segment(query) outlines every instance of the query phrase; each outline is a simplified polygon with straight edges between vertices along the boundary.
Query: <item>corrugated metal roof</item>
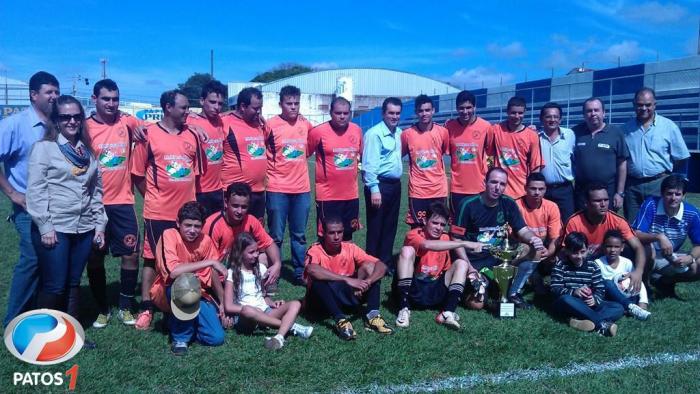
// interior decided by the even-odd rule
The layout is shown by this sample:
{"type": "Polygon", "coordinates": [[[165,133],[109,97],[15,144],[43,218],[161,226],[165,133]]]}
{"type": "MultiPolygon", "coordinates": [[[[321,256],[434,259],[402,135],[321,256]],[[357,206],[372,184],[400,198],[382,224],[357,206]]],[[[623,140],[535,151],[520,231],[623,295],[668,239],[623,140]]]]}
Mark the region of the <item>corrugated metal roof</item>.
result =
{"type": "Polygon", "coordinates": [[[389,96],[410,97],[425,94],[431,95],[453,93],[459,92],[459,89],[440,81],[410,73],[386,69],[370,68],[347,68],[318,71],[297,75],[262,85],[260,90],[278,92],[284,85],[294,85],[301,89],[302,93],[311,94],[334,94],[339,76],[352,78],[354,96],[389,96]]]}

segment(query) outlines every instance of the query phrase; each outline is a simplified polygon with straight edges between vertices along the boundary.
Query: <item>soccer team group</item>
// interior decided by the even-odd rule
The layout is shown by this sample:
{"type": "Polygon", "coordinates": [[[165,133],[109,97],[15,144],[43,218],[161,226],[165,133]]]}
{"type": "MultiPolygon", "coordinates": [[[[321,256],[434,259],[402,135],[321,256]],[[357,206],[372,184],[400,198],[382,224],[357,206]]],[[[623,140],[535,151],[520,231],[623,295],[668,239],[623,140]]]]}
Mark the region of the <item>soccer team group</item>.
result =
{"type": "Polygon", "coordinates": [[[20,239],[19,260],[14,270],[5,325],[22,312],[37,308],[59,309],[78,317],[80,280],[85,267],[99,314],[92,326],[104,328],[112,318],[104,262],[107,252],[121,259],[117,319],[140,330],[150,330],[155,311],[163,311],[175,355],[183,355],[192,341],[213,346],[223,344],[227,328],[248,334],[263,326],[277,331],[263,342],[268,349],[282,349],[288,334],[308,339],[314,328],[296,322],[298,314],[334,318],[336,335],[348,341],[357,337],[348,315],[360,309],[366,329],[383,335],[395,332],[380,314],[381,279],[391,277],[397,328],[409,328],[412,308],[434,308],[437,323],[458,330],[464,323],[456,312],[459,304],[468,309],[491,309],[500,297],[491,268],[500,263],[489,251],[505,243],[520,244],[513,264],[518,268],[505,297],[519,309],[533,307],[522,295],[527,286],[537,295],[552,292],[552,310],[575,328],[613,337],[623,314],[646,321],[652,296],[675,296],[675,283],[697,280],[700,255],[700,217],[696,208],[684,200],[688,180],[672,170],[690,156],[677,125],[656,112],[655,91],[642,87],[632,101],[636,115],[621,127],[607,124],[603,100],[591,97],[582,104],[584,122],[571,129],[561,127],[562,108],[549,102],[540,111],[541,131],[523,123],[528,103],[517,96],[508,100],[505,121],[493,125],[476,115],[476,97],[466,90],[456,95],[456,117],[442,126],[433,122],[434,104],[427,95],[415,98],[416,123],[403,131],[398,125],[404,107],[398,98],[387,98],[382,105],[383,121],[365,132],[350,121],[351,103],[339,96],[330,103],[330,121],[314,126],[299,113],[301,91],[288,85],[279,92],[281,114],[266,120],[261,116],[262,92],[247,87],[238,94],[235,110],[223,113],[227,89],[216,80],[202,87],[199,114],[189,112],[190,100],[179,90],[164,91],[160,100],[164,118],[149,125],[119,110],[119,88],[109,78],[96,83],[93,90],[94,112],[88,116],[77,99],[60,94],[56,77],[40,71],[29,80],[30,108],[0,121],[0,161],[5,165],[0,187],[13,203],[12,218],[20,239]],[[281,250],[287,225],[291,251],[291,281],[307,288],[303,302],[274,300],[282,269],[281,250]],[[408,157],[408,207],[405,220],[411,227],[396,258],[393,249],[402,197],[401,178],[408,157]],[[319,240],[308,248],[305,235],[312,201],[307,157],[315,156],[315,200],[319,240]],[[365,249],[352,242],[353,233],[360,228],[358,179],[364,182],[367,233],[365,249]],[[134,206],[134,188],[144,196],[142,239],[134,206]],[[139,314],[134,314],[140,252],[143,258],[139,314]],[[446,173],[444,155],[449,155],[450,177],[446,173]],[[626,219],[614,212],[623,207],[626,219]],[[687,237],[693,247],[684,249],[687,237]]]}

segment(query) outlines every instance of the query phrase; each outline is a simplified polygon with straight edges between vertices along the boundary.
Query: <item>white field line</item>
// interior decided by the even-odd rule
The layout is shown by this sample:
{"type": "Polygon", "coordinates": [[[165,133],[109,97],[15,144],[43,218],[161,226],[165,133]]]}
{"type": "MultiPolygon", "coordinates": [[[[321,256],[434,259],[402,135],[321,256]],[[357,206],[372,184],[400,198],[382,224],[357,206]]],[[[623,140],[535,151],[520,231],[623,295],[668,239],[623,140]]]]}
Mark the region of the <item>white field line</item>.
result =
{"type": "Polygon", "coordinates": [[[511,383],[519,381],[533,381],[556,377],[566,377],[586,374],[607,372],[635,368],[642,368],[650,366],[689,362],[700,360],[700,349],[692,352],[676,354],[670,353],[659,353],[648,356],[631,356],[606,362],[574,363],[561,368],[543,367],[536,369],[525,369],[509,371],[493,374],[476,374],[465,376],[423,381],[409,384],[389,385],[371,385],[361,388],[339,390],[340,393],[411,393],[432,392],[448,390],[466,390],[485,384],[498,384],[511,383]]]}

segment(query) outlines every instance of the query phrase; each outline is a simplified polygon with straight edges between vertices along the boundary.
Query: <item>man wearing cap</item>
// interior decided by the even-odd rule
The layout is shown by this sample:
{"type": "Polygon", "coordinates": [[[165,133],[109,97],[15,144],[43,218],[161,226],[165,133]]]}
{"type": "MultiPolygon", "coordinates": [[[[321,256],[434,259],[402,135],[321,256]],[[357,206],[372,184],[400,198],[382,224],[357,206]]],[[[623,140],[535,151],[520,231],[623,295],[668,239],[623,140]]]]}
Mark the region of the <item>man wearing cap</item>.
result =
{"type": "Polygon", "coordinates": [[[156,247],[156,262],[157,276],[150,290],[151,300],[164,312],[172,312],[168,321],[168,325],[172,339],[172,351],[174,355],[183,355],[187,353],[188,343],[194,339],[206,346],[218,346],[224,343],[224,333],[220,319],[224,318],[223,301],[224,294],[219,275],[226,275],[226,270],[218,260],[218,253],[212,241],[202,230],[205,217],[205,210],[198,202],[187,202],[179,209],[176,229],[166,229],[156,247]]]}

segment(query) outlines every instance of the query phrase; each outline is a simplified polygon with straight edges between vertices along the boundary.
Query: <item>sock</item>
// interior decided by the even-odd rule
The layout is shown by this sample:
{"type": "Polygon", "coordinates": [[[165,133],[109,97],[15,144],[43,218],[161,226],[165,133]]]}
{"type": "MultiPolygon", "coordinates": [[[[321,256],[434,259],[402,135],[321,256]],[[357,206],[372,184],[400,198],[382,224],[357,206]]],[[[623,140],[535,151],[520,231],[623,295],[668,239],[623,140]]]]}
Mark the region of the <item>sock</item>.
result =
{"type": "Polygon", "coordinates": [[[120,287],[119,304],[119,308],[123,310],[128,310],[132,308],[133,302],[135,295],[136,288],[138,275],[138,269],[134,270],[130,270],[122,268],[120,271],[120,287]]]}
{"type": "Polygon", "coordinates": [[[150,300],[145,300],[141,302],[141,309],[144,311],[148,310],[152,312],[155,310],[155,307],[152,301],[150,300]]]}
{"type": "Polygon", "coordinates": [[[380,315],[379,311],[377,310],[370,310],[366,315],[367,319],[370,320],[380,315]]]}
{"type": "Polygon", "coordinates": [[[408,299],[411,286],[413,282],[413,278],[406,278],[404,279],[399,279],[397,285],[398,290],[399,294],[399,309],[408,308],[409,306],[409,301],[408,299]]]}
{"type": "Polygon", "coordinates": [[[285,342],[285,340],[283,336],[279,334],[276,334],[274,337],[279,340],[280,343],[284,344],[285,342]]]}
{"type": "Polygon", "coordinates": [[[460,283],[453,283],[448,287],[448,291],[449,289],[447,300],[445,304],[445,311],[454,312],[461,297],[464,291],[464,286],[460,283]]]}
{"type": "Polygon", "coordinates": [[[106,272],[103,264],[88,264],[87,271],[90,288],[100,313],[106,314],[110,311],[107,304],[106,283],[106,272]]]}

